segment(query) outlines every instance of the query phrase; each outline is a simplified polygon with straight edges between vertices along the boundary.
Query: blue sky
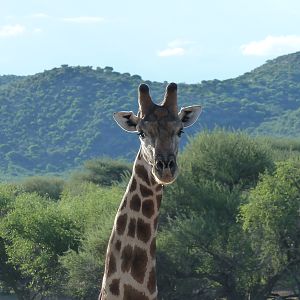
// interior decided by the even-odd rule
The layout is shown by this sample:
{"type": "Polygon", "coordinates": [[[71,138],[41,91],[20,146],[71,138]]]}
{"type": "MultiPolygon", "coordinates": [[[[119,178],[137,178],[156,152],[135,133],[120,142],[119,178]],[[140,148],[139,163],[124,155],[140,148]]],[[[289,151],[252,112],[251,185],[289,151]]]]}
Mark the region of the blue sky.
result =
{"type": "Polygon", "coordinates": [[[0,74],[32,74],[56,67],[62,64],[98,66],[112,66],[115,71],[141,75],[144,80],[196,83],[203,80],[232,78],[251,70],[268,60],[284,54],[300,51],[300,0],[185,0],[156,0],[150,1],[118,0],[72,0],[0,0],[0,74]]]}

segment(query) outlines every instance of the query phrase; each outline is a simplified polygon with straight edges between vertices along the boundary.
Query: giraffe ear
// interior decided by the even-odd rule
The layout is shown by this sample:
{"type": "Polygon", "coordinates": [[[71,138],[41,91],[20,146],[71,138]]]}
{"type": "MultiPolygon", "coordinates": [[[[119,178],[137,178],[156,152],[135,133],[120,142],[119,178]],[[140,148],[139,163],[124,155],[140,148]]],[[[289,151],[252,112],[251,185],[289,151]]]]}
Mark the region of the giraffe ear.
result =
{"type": "Polygon", "coordinates": [[[184,107],[183,107],[178,114],[182,122],[184,127],[188,127],[194,124],[197,120],[202,111],[202,110],[201,106],[197,105],[192,106],[184,107]]]}
{"type": "Polygon", "coordinates": [[[136,126],[138,121],[138,117],[131,111],[120,111],[122,112],[117,112],[113,114],[113,117],[114,119],[121,128],[128,132],[137,132],[136,126]]]}

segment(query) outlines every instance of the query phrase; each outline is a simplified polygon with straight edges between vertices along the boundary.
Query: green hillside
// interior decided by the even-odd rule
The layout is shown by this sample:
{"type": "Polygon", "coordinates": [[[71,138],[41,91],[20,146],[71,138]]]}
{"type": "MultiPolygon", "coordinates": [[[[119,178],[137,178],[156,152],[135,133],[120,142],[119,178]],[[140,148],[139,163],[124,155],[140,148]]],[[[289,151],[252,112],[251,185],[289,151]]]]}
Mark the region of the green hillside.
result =
{"type": "MultiPolygon", "coordinates": [[[[137,137],[133,134],[124,134],[112,119],[112,112],[120,110],[137,110],[137,87],[142,81],[150,85],[153,99],[160,101],[167,83],[144,81],[139,75],[121,74],[109,67],[93,69],[92,67],[71,67],[63,64],[60,68],[56,68],[31,76],[0,76],[0,169],[2,173],[12,176],[23,174],[64,171],[79,165],[85,160],[98,156],[124,157],[132,158],[138,146],[137,137]]],[[[245,130],[251,133],[300,137],[300,52],[283,56],[270,61],[258,68],[234,79],[205,81],[198,84],[179,84],[179,105],[203,104],[204,112],[200,120],[193,129],[186,131],[190,135],[204,128],[212,129],[216,126],[245,130]]]]}

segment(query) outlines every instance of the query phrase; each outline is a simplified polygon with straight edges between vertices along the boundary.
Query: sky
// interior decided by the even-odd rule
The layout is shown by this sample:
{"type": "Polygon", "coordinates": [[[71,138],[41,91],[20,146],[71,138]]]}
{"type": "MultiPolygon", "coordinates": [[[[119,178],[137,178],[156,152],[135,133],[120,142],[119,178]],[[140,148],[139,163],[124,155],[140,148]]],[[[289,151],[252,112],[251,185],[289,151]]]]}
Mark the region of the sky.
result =
{"type": "Polygon", "coordinates": [[[115,71],[140,75],[144,80],[193,83],[214,79],[222,80],[236,77],[259,66],[268,60],[284,54],[300,51],[300,0],[172,0],[154,0],[150,1],[136,0],[0,0],[0,74],[30,75],[65,64],[73,66],[113,67],[115,71]]]}

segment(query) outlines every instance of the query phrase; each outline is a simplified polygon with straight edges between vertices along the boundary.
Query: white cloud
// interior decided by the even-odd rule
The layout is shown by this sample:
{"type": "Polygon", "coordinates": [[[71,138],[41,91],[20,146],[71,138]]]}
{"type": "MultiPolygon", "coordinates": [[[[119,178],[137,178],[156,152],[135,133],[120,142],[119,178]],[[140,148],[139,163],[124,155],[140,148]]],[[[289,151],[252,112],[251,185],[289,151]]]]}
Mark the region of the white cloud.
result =
{"type": "Polygon", "coordinates": [[[185,54],[186,52],[186,50],[184,48],[180,47],[172,47],[174,48],[169,48],[162,50],[158,52],[158,56],[162,57],[177,56],[181,56],[185,54]]]}
{"type": "Polygon", "coordinates": [[[268,36],[264,39],[259,41],[253,41],[247,44],[245,44],[240,47],[243,55],[264,56],[271,55],[279,55],[291,52],[300,51],[300,35],[287,35],[285,36],[268,36]]]}
{"type": "Polygon", "coordinates": [[[0,29],[0,37],[6,38],[7,37],[12,37],[20,35],[24,33],[25,31],[25,27],[21,25],[17,24],[15,25],[9,25],[1,26],[0,29]]]}
{"type": "Polygon", "coordinates": [[[191,45],[194,45],[195,43],[191,41],[187,40],[179,39],[175,39],[167,44],[167,48],[163,50],[158,51],[157,54],[158,56],[162,57],[177,56],[181,56],[185,55],[192,50],[191,45]]]}
{"type": "Polygon", "coordinates": [[[66,22],[75,23],[83,24],[100,23],[104,21],[104,18],[95,16],[80,16],[78,17],[71,17],[63,18],[62,20],[66,22]]]}

